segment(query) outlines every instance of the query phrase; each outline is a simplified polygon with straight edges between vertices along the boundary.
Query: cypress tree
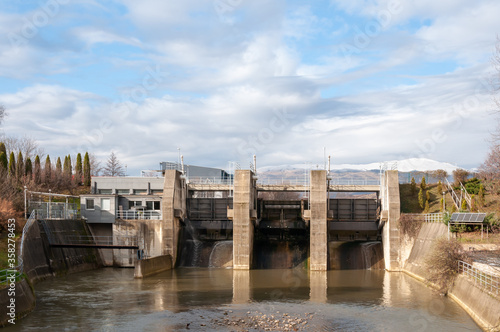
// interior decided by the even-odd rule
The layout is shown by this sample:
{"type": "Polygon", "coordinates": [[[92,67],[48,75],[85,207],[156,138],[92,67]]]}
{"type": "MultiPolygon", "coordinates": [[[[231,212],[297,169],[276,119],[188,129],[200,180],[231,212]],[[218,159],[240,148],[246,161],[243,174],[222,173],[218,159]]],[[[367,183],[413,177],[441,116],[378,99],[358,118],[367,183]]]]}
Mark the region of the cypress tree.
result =
{"type": "Polygon", "coordinates": [[[16,172],[16,178],[19,180],[21,180],[25,172],[24,159],[21,151],[19,151],[17,159],[16,172]]]}
{"type": "Polygon", "coordinates": [[[3,152],[7,157],[7,153],[5,145],[3,142],[0,142],[0,152],[3,152]]]}
{"type": "Polygon", "coordinates": [[[422,179],[420,186],[420,187],[422,190],[426,190],[426,184],[425,175],[422,179]]]}
{"type": "Polygon", "coordinates": [[[60,176],[62,172],[62,165],[60,157],[58,157],[56,163],[56,170],[57,176],[60,176]]]}
{"type": "Polygon", "coordinates": [[[84,158],[83,171],[84,181],[83,181],[85,186],[90,186],[91,182],[91,173],[89,156],[88,152],[86,152],[84,158]]]}
{"type": "Polygon", "coordinates": [[[416,193],[416,183],[414,177],[412,177],[411,180],[410,187],[411,191],[411,195],[414,196],[416,193]]]}
{"type": "Polygon", "coordinates": [[[442,194],[443,190],[442,182],[439,180],[438,182],[437,189],[439,194],[442,194]]]}
{"type": "Polygon", "coordinates": [[[426,199],[424,211],[425,213],[429,213],[430,208],[429,205],[429,201],[427,200],[426,199]]]}
{"type": "Polygon", "coordinates": [[[424,209],[424,196],[423,191],[421,188],[418,195],[418,200],[420,208],[424,209]]]}
{"type": "Polygon", "coordinates": [[[428,191],[426,191],[426,200],[429,201],[430,201],[430,192],[428,191]]]}
{"type": "Polygon", "coordinates": [[[465,199],[462,199],[461,206],[461,211],[467,211],[467,204],[465,199]]]}
{"type": "Polygon", "coordinates": [[[9,166],[8,173],[10,177],[11,177],[15,176],[16,170],[16,166],[14,152],[11,152],[9,158],[9,163],[8,168],[9,166]]]}
{"type": "Polygon", "coordinates": [[[442,197],[440,201],[440,211],[443,212],[444,212],[444,198],[442,197]]]}
{"type": "Polygon", "coordinates": [[[7,171],[8,167],[8,160],[6,154],[2,151],[0,151],[0,168],[5,171],[7,171]]]}
{"type": "Polygon", "coordinates": [[[483,184],[480,184],[480,186],[478,194],[478,200],[479,206],[483,207],[485,203],[485,192],[483,184]]]}
{"type": "Polygon", "coordinates": [[[49,184],[51,181],[52,177],[52,173],[50,156],[48,154],[45,161],[44,169],[44,173],[45,183],[49,184]]]}
{"type": "Polygon", "coordinates": [[[75,178],[76,182],[78,185],[82,183],[83,171],[82,160],[81,153],[78,153],[77,155],[75,169],[75,178]]]}
{"type": "Polygon", "coordinates": [[[41,182],[41,166],[40,159],[38,155],[36,155],[34,165],[34,180],[36,184],[40,184],[41,182]]]}
{"type": "Polygon", "coordinates": [[[26,175],[28,179],[32,176],[32,163],[30,158],[27,158],[25,168],[25,175],[26,175]]]}
{"type": "Polygon", "coordinates": [[[471,212],[477,212],[477,205],[475,195],[473,195],[475,194],[471,195],[471,212]]]}

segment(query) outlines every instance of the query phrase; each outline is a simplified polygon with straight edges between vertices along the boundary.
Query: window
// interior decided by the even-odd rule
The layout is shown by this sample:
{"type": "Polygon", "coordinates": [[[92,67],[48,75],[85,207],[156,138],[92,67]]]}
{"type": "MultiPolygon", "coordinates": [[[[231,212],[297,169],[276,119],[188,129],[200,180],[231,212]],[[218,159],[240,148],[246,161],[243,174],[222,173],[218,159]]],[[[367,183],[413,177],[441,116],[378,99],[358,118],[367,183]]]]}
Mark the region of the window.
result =
{"type": "Polygon", "coordinates": [[[110,204],[111,200],[108,198],[101,198],[101,210],[108,211],[110,211],[111,207],[110,204]]]}
{"type": "Polygon", "coordinates": [[[96,209],[94,207],[94,199],[86,199],[86,210],[92,210],[96,209]]]}
{"type": "Polygon", "coordinates": [[[129,210],[133,208],[134,207],[138,206],[142,206],[142,202],[140,201],[129,201],[129,210]]]}
{"type": "Polygon", "coordinates": [[[112,194],[112,189],[100,189],[98,190],[99,194],[112,194]]]}
{"type": "Polygon", "coordinates": [[[151,194],[155,195],[159,195],[163,194],[163,190],[159,190],[153,189],[155,190],[151,190],[151,194]]]}
{"type": "Polygon", "coordinates": [[[147,190],[143,189],[145,190],[141,189],[135,189],[134,192],[134,194],[139,195],[145,195],[147,194],[147,190]]]}
{"type": "Polygon", "coordinates": [[[130,190],[128,189],[117,189],[116,192],[116,194],[121,195],[126,195],[130,194],[130,190]]]}
{"type": "Polygon", "coordinates": [[[146,209],[149,210],[160,210],[160,201],[147,201],[146,204],[146,209]]]}

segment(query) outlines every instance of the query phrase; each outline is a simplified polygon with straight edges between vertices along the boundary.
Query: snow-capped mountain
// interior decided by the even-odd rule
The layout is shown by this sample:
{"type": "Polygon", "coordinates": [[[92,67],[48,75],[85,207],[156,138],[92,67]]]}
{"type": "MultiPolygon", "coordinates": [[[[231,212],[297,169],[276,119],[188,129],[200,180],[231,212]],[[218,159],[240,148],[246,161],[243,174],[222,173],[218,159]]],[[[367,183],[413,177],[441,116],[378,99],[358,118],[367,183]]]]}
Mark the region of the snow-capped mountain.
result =
{"type": "MultiPolygon", "coordinates": [[[[346,171],[350,170],[357,171],[367,171],[378,170],[385,165],[387,169],[396,169],[401,172],[423,171],[421,172],[430,171],[434,171],[440,169],[447,171],[449,175],[455,170],[460,168],[460,167],[447,163],[424,158],[412,158],[408,159],[395,161],[378,162],[366,164],[331,164],[330,169],[334,171],[346,171]]],[[[318,168],[320,169],[324,168],[324,164],[319,165],[305,164],[295,164],[291,165],[270,166],[258,168],[259,173],[275,172],[295,170],[314,169],[318,168]]]]}

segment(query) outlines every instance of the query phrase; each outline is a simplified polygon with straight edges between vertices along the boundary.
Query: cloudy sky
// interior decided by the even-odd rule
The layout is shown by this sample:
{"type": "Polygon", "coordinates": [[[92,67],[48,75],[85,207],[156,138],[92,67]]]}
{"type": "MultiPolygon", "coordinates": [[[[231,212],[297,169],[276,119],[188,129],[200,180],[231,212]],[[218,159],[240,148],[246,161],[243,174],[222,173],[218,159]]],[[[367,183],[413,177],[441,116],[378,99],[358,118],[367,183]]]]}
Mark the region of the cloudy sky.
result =
{"type": "Polygon", "coordinates": [[[10,112],[1,129],[6,136],[32,136],[52,157],[89,151],[104,160],[114,150],[133,176],[141,170],[157,168],[160,161],[177,160],[179,148],[188,164],[225,167],[229,161],[240,161],[245,168],[255,152],[260,166],[322,162],[324,148],[335,163],[367,163],[416,157],[425,157],[466,167],[476,167],[483,161],[489,148],[488,139],[496,124],[490,83],[495,71],[491,61],[500,30],[500,2],[495,0],[422,0],[418,1],[388,0],[289,1],[239,0],[172,1],[156,0],[4,0],[0,6],[0,101],[10,112]]]}

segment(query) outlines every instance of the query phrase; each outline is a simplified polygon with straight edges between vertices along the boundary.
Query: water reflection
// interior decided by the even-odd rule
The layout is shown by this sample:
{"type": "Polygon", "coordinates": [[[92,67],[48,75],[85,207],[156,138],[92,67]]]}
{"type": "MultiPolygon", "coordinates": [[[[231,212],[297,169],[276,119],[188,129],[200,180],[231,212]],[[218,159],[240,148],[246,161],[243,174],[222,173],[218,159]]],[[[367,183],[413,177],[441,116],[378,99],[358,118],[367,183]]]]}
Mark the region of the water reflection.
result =
{"type": "Polygon", "coordinates": [[[307,330],[339,330],[406,331],[433,331],[480,330],[459,306],[447,298],[440,296],[410,277],[400,273],[387,273],[383,271],[353,270],[344,271],[312,272],[302,269],[238,271],[230,269],[184,268],[169,271],[141,280],[133,279],[133,270],[108,268],[100,270],[51,279],[36,285],[37,306],[32,314],[15,326],[7,327],[4,331],[18,331],[46,329],[74,331],[85,330],[108,331],[173,331],[186,328],[186,324],[190,323],[190,330],[220,330],[222,326],[214,326],[212,320],[231,316],[242,317],[264,313],[286,313],[291,316],[309,314],[307,330]]]}

